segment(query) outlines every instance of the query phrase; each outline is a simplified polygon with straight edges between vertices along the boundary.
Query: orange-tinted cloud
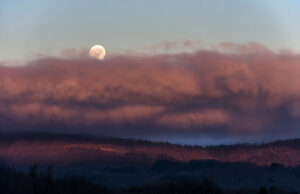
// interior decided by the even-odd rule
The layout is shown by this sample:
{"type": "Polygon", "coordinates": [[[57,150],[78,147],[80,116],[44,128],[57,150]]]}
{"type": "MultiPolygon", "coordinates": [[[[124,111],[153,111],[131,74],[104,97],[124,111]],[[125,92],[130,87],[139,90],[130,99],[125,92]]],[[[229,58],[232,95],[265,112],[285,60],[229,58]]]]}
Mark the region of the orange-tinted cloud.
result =
{"type": "Polygon", "coordinates": [[[73,130],[75,125],[82,130],[92,130],[113,135],[116,131],[125,133],[183,133],[187,132],[202,133],[218,133],[222,130],[227,133],[241,134],[266,133],[273,132],[280,133],[279,127],[285,127],[284,130],[295,130],[299,123],[300,85],[300,55],[291,53],[276,53],[256,43],[251,43],[244,45],[237,45],[230,43],[225,43],[220,46],[221,50],[202,50],[188,54],[168,54],[152,56],[114,56],[102,61],[93,60],[86,57],[78,57],[78,53],[83,56],[83,51],[78,52],[74,50],[64,51],[67,58],[44,58],[33,61],[24,66],[14,67],[0,66],[0,127],[3,131],[30,127],[36,130],[57,127],[64,130],[73,130]],[[229,49],[230,53],[223,50],[229,49]]]}

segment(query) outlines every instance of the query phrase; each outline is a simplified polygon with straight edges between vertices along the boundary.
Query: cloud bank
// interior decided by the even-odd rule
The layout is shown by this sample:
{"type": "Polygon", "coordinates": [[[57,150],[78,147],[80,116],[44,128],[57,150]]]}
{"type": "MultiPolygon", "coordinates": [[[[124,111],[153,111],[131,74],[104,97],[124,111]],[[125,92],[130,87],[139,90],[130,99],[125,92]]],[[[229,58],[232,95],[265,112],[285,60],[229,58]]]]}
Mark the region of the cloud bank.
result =
{"type": "Polygon", "coordinates": [[[168,134],[207,134],[216,135],[221,134],[240,135],[286,133],[297,133],[300,123],[300,55],[289,52],[276,53],[256,43],[241,45],[230,43],[222,43],[217,49],[207,50],[200,50],[194,53],[170,54],[164,54],[152,56],[114,56],[102,61],[93,60],[86,57],[78,57],[75,50],[68,50],[66,58],[43,58],[32,61],[24,66],[12,67],[0,66],[0,129],[4,131],[25,130],[67,131],[91,132],[109,135],[130,135],[149,134],[153,135],[168,134]]]}

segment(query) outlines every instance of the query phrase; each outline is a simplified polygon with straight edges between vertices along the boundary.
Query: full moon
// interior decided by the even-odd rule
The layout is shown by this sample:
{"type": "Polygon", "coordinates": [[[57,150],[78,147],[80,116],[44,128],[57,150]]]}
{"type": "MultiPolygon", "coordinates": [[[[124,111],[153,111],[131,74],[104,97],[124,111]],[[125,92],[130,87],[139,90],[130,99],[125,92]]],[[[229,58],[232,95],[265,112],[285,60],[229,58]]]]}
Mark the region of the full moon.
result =
{"type": "Polygon", "coordinates": [[[103,46],[99,45],[94,45],[96,46],[91,47],[89,53],[91,58],[92,57],[97,58],[97,59],[102,60],[103,60],[106,54],[106,52],[103,46]]]}

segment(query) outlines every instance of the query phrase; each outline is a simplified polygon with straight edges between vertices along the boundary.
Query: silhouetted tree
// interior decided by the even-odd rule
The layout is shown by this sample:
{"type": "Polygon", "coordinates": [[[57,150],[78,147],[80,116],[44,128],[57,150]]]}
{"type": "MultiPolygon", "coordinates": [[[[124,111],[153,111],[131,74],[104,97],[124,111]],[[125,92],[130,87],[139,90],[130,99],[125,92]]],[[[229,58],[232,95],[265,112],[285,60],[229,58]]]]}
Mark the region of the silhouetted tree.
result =
{"type": "Polygon", "coordinates": [[[282,164],[274,163],[273,162],[270,166],[270,169],[272,172],[280,169],[284,167],[282,164]]]}
{"type": "Polygon", "coordinates": [[[30,175],[32,182],[33,193],[36,194],[38,194],[37,189],[37,172],[38,166],[39,165],[35,164],[31,166],[30,169],[30,175]]]}
{"type": "Polygon", "coordinates": [[[268,190],[264,187],[263,187],[259,189],[258,194],[268,194],[268,190]]]}

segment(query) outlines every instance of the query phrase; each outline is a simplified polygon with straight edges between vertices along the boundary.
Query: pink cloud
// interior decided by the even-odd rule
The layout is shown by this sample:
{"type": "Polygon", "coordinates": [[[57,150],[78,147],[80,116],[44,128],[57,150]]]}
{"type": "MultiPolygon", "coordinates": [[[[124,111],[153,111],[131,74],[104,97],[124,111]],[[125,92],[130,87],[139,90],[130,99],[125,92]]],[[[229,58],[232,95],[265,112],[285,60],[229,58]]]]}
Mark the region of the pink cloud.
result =
{"type": "Polygon", "coordinates": [[[69,58],[44,58],[33,61],[24,66],[10,67],[0,66],[0,115],[5,115],[0,120],[6,131],[6,126],[23,125],[35,123],[40,126],[47,120],[47,126],[51,122],[59,121],[67,126],[82,125],[100,129],[103,123],[117,128],[125,123],[129,123],[137,128],[148,130],[147,126],[151,124],[152,131],[158,133],[162,130],[167,131],[177,126],[179,131],[184,132],[190,127],[196,126],[200,134],[205,126],[209,126],[213,134],[216,126],[216,132],[220,130],[220,126],[224,128],[224,132],[241,133],[265,132],[287,123],[295,122],[299,119],[300,89],[300,55],[291,53],[276,53],[256,43],[251,43],[244,45],[238,45],[230,43],[224,43],[220,48],[233,49],[231,53],[218,51],[202,50],[188,54],[170,54],[150,56],[119,55],[108,58],[103,61],[98,61],[87,58],[73,57],[75,50],[67,51],[69,58]]]}

